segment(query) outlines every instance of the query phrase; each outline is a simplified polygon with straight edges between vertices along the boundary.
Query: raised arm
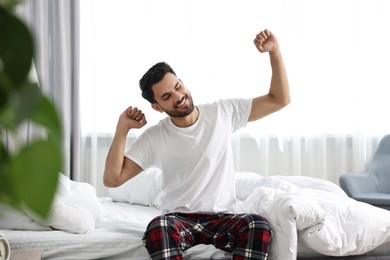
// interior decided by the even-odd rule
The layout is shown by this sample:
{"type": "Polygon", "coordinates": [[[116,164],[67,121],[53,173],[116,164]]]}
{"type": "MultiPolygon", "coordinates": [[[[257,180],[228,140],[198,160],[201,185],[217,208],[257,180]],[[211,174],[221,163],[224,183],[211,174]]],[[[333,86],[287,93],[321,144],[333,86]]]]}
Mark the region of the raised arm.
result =
{"type": "Polygon", "coordinates": [[[266,116],[285,107],[290,101],[289,85],[286,71],[277,39],[269,30],[266,29],[257,34],[254,43],[256,47],[261,53],[268,52],[269,54],[272,71],[272,74],[269,92],[265,95],[257,97],[253,99],[252,108],[248,121],[254,121],[266,116]]]}
{"type": "Polygon", "coordinates": [[[140,128],[144,126],[147,122],[145,116],[142,111],[136,108],[129,107],[120,115],[117,126],[113,141],[107,156],[103,180],[105,186],[110,187],[115,187],[119,186],[128,180],[132,178],[138,174],[143,170],[139,165],[124,156],[124,151],[126,143],[126,139],[129,131],[133,128],[140,128]]]}

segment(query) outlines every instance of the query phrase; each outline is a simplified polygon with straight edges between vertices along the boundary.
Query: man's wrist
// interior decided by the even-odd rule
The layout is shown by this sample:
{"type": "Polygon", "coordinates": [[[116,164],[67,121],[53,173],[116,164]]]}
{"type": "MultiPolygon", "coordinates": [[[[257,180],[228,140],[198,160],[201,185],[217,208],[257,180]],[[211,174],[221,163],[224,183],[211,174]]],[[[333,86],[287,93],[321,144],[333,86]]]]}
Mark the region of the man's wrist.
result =
{"type": "Polygon", "coordinates": [[[276,47],[275,49],[269,52],[270,57],[281,57],[281,53],[279,47],[276,47]]]}
{"type": "Polygon", "coordinates": [[[115,136],[121,137],[125,137],[126,138],[130,129],[127,130],[122,128],[123,127],[117,127],[115,134],[115,136]]]}

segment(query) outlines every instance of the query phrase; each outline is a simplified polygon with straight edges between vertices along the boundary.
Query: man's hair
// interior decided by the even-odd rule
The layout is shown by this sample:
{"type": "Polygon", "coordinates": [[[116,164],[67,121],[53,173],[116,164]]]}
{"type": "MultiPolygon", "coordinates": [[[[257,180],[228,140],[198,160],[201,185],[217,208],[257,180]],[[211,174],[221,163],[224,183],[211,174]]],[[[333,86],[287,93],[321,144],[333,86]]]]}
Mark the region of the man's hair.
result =
{"type": "Polygon", "coordinates": [[[140,80],[139,82],[139,86],[142,92],[142,97],[147,100],[151,103],[156,103],[156,102],[152,88],[152,86],[162,80],[166,73],[171,73],[175,75],[177,75],[176,74],[172,68],[165,62],[158,62],[149,69],[143,76],[140,80]]]}

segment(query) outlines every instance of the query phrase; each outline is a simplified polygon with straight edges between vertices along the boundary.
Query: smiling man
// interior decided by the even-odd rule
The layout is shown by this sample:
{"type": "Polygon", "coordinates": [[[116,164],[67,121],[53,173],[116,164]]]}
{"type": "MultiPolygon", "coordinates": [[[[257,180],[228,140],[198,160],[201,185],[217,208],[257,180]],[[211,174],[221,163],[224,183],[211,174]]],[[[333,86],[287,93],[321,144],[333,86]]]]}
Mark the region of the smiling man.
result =
{"type": "Polygon", "coordinates": [[[151,67],[143,76],[139,82],[143,97],[150,102],[153,109],[159,112],[165,112],[168,116],[157,124],[146,129],[124,154],[127,133],[134,128],[141,128],[147,124],[145,115],[137,107],[129,107],[120,115],[112,145],[107,157],[103,183],[109,187],[117,187],[149,167],[156,167],[162,170],[163,176],[163,196],[161,204],[163,215],[157,217],[150,222],[144,235],[143,241],[152,259],[183,259],[183,251],[197,244],[211,244],[218,248],[232,253],[232,259],[267,259],[272,237],[272,231],[268,222],[264,217],[253,214],[234,214],[236,198],[231,140],[233,133],[251,121],[257,120],[282,108],[290,102],[288,81],[277,39],[267,28],[256,35],[254,43],[259,52],[269,52],[272,71],[270,88],[267,94],[249,99],[224,99],[212,103],[195,105],[190,92],[167,63],[160,62],[151,67]]]}

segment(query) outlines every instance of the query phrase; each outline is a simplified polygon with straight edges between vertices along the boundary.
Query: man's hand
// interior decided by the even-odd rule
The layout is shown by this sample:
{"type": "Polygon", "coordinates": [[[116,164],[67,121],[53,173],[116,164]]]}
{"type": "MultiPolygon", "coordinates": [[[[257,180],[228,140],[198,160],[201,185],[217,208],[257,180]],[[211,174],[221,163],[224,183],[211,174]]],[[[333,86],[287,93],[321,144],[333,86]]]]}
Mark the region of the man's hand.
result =
{"type": "Polygon", "coordinates": [[[256,47],[261,53],[266,52],[272,52],[278,49],[278,42],[275,36],[267,29],[266,29],[257,34],[254,40],[254,43],[256,47]]]}
{"type": "Polygon", "coordinates": [[[133,128],[140,128],[147,124],[146,118],[144,114],[141,110],[136,107],[134,107],[134,108],[130,106],[121,114],[118,123],[118,128],[125,129],[128,131],[133,128]]]}

